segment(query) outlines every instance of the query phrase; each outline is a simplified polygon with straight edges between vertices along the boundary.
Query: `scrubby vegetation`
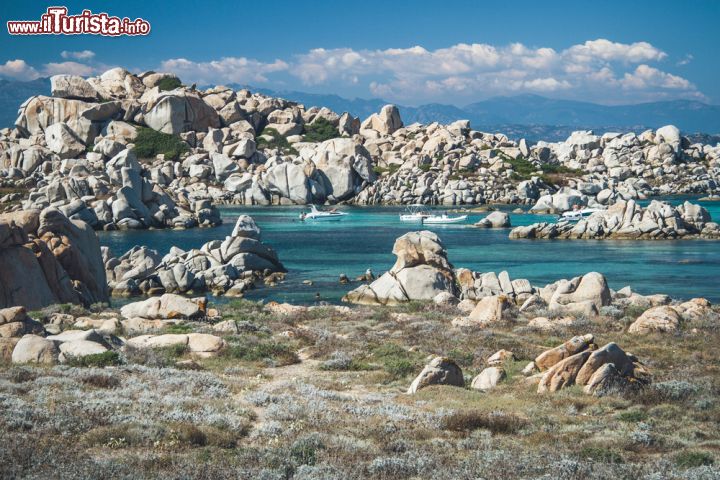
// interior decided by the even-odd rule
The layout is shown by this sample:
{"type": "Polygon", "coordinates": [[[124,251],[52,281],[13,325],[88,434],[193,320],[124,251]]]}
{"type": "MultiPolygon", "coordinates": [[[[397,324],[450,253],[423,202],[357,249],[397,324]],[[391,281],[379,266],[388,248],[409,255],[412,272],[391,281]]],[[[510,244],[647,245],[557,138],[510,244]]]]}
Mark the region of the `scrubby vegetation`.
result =
{"type": "Polygon", "coordinates": [[[256,143],[258,150],[266,149],[279,150],[283,153],[298,155],[297,150],[288,142],[287,138],[283,136],[275,129],[266,127],[262,131],[256,138],[256,143]]]}
{"type": "Polygon", "coordinates": [[[135,146],[135,152],[138,158],[152,159],[159,154],[163,154],[166,159],[178,160],[181,155],[189,150],[188,145],[183,141],[179,137],[161,132],[145,127],[138,127],[138,135],[134,142],[135,146]]]}
{"type": "Polygon", "coordinates": [[[329,121],[323,117],[319,117],[309,124],[304,124],[304,141],[311,142],[322,142],[331,139],[336,138],[340,136],[338,129],[329,121]]]}
{"type": "MultiPolygon", "coordinates": [[[[415,302],[395,308],[356,307],[349,311],[329,306],[278,314],[256,303],[242,300],[219,306],[224,320],[232,319],[236,332],[222,334],[229,347],[217,358],[193,358],[184,346],[123,352],[120,366],[2,366],[0,376],[0,477],[115,478],[405,479],[538,478],[713,479],[720,475],[717,464],[720,380],[718,376],[720,328],[716,319],[700,319],[672,336],[626,334],[626,320],[633,309],[605,310],[599,319],[578,318],[576,323],[546,331],[529,328],[526,314],[498,328],[452,328],[450,320],[461,313],[455,308],[415,302]],[[627,396],[592,397],[575,387],[542,396],[519,372],[531,358],[577,334],[594,333],[599,344],[613,340],[645,361],[655,378],[651,386],[627,396]],[[486,366],[485,360],[499,349],[511,350],[515,356],[504,365],[509,377],[490,392],[482,393],[468,388],[433,386],[407,396],[405,390],[429,358],[438,355],[453,357],[463,369],[467,383],[486,366]]],[[[188,320],[171,331],[213,332],[213,324],[188,320]]]]}
{"type": "Polygon", "coordinates": [[[173,90],[182,86],[182,82],[178,78],[174,77],[165,77],[160,80],[157,85],[160,91],[168,91],[173,90]]]}

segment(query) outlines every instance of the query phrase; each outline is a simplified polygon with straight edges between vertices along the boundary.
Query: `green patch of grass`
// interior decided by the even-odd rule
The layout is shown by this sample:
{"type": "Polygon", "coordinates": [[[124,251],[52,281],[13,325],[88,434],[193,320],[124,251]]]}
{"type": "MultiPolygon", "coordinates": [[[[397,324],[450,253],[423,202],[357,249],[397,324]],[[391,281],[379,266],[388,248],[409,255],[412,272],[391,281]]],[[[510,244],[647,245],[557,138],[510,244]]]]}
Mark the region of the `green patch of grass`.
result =
{"type": "Polygon", "coordinates": [[[120,356],[117,352],[109,350],[105,352],[77,357],[72,357],[68,358],[67,364],[74,367],[95,367],[102,368],[107,366],[118,365],[122,363],[120,356]]]}
{"type": "Polygon", "coordinates": [[[457,348],[453,348],[447,352],[447,357],[453,359],[456,363],[462,367],[468,367],[472,365],[474,358],[473,352],[462,350],[457,348]]]}
{"type": "Polygon", "coordinates": [[[527,424],[526,420],[513,414],[508,414],[501,412],[490,412],[472,411],[463,411],[455,412],[444,417],[442,421],[442,427],[444,430],[457,431],[468,431],[480,429],[485,429],[490,431],[494,434],[512,434],[517,432],[527,424]]]}
{"type": "Polygon", "coordinates": [[[178,78],[174,77],[167,77],[160,80],[157,84],[160,91],[168,91],[173,90],[182,86],[182,82],[178,78]]]}
{"type": "Polygon", "coordinates": [[[431,168],[431,164],[427,164],[423,163],[423,164],[418,165],[418,168],[424,172],[428,172],[431,168]]]}
{"type": "Polygon", "coordinates": [[[373,166],[373,170],[375,174],[380,175],[387,173],[391,175],[398,171],[399,167],[399,165],[395,164],[390,164],[389,167],[373,166]]]}
{"type": "Polygon", "coordinates": [[[523,158],[512,158],[502,152],[498,152],[498,156],[505,162],[510,164],[513,170],[512,178],[516,180],[529,180],[539,169],[531,162],[523,158]]]}
{"type": "Polygon", "coordinates": [[[617,416],[618,420],[625,422],[640,422],[644,421],[648,418],[648,414],[643,410],[629,410],[619,413],[617,416]]]}
{"type": "Polygon", "coordinates": [[[182,334],[191,333],[193,330],[192,326],[184,323],[178,324],[173,324],[166,327],[165,332],[171,334],[182,334]]]}
{"type": "Polygon", "coordinates": [[[308,142],[322,142],[331,139],[336,138],[340,136],[338,129],[329,121],[323,117],[318,117],[313,123],[304,125],[304,140],[308,142]]]}
{"type": "Polygon", "coordinates": [[[159,154],[164,154],[166,159],[178,160],[181,155],[189,150],[188,145],[183,141],[179,137],[161,132],[145,127],[138,127],[138,132],[137,137],[134,142],[136,155],[140,158],[150,159],[159,154]]]}
{"type": "Polygon", "coordinates": [[[678,467],[683,468],[693,468],[703,466],[709,466],[714,464],[714,458],[710,453],[702,451],[683,451],[675,456],[675,462],[678,467]]]}
{"type": "Polygon", "coordinates": [[[399,345],[394,343],[386,343],[375,347],[372,351],[372,358],[379,363],[388,374],[394,379],[402,379],[413,373],[417,372],[422,366],[420,355],[416,352],[411,352],[399,345]]]}
{"type": "Polygon", "coordinates": [[[293,443],[290,449],[290,457],[296,465],[315,465],[317,458],[317,451],[325,448],[325,447],[321,440],[313,435],[311,435],[306,437],[300,438],[293,443]]]}
{"type": "Polygon", "coordinates": [[[234,359],[252,362],[258,362],[260,361],[272,364],[274,366],[283,366],[298,363],[299,359],[295,350],[291,345],[271,340],[260,341],[257,339],[243,338],[240,343],[231,343],[224,352],[223,356],[234,359]]]}
{"type": "Polygon", "coordinates": [[[298,155],[298,151],[288,142],[286,138],[279,133],[276,129],[265,127],[256,139],[256,144],[258,149],[272,149],[274,150],[279,149],[282,153],[298,155]],[[271,137],[269,141],[265,136],[271,137]]]}
{"type": "Polygon", "coordinates": [[[584,459],[588,459],[596,462],[616,464],[624,463],[624,459],[618,452],[613,449],[602,446],[585,446],[579,451],[579,456],[584,459]]]}

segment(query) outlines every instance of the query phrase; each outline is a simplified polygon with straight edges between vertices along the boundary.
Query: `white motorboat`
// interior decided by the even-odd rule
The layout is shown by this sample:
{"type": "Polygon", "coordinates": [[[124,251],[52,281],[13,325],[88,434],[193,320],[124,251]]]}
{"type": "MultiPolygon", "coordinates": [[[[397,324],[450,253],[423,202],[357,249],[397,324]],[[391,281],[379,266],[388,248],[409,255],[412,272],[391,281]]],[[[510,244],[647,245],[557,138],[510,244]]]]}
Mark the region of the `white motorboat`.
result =
{"type": "Polygon", "coordinates": [[[299,217],[301,221],[307,220],[320,221],[335,221],[340,220],[344,217],[348,215],[347,213],[338,211],[334,209],[328,211],[324,211],[318,210],[315,205],[310,205],[311,211],[307,213],[306,212],[302,212],[299,217]]]}
{"type": "Polygon", "coordinates": [[[424,218],[430,216],[430,212],[422,205],[410,205],[406,208],[405,213],[400,214],[400,221],[405,222],[422,223],[424,218]]]}
{"type": "Polygon", "coordinates": [[[426,225],[456,224],[465,222],[467,218],[467,215],[455,216],[451,216],[446,213],[442,213],[444,214],[436,215],[432,214],[427,216],[422,219],[422,223],[426,225]]]}
{"type": "Polygon", "coordinates": [[[562,213],[560,217],[560,221],[576,222],[584,218],[588,217],[594,213],[598,212],[603,211],[602,209],[592,208],[585,208],[583,209],[573,210],[562,213]]]}

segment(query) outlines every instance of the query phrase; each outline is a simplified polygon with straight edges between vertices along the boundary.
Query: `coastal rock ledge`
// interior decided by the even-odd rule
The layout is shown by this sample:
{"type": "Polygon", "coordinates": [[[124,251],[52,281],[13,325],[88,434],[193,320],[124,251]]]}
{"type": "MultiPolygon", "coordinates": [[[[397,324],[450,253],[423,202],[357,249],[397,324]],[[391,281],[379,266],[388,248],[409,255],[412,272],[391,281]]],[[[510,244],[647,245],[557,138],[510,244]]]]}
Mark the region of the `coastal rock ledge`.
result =
{"type": "Polygon", "coordinates": [[[683,205],[675,207],[666,202],[652,201],[645,209],[632,200],[628,201],[619,201],[606,210],[597,212],[575,223],[565,222],[554,223],[544,222],[514,228],[510,234],[510,239],[621,239],[644,240],[667,239],[691,239],[695,238],[720,239],[720,225],[712,221],[709,212],[701,206],[686,201],[683,205]]]}

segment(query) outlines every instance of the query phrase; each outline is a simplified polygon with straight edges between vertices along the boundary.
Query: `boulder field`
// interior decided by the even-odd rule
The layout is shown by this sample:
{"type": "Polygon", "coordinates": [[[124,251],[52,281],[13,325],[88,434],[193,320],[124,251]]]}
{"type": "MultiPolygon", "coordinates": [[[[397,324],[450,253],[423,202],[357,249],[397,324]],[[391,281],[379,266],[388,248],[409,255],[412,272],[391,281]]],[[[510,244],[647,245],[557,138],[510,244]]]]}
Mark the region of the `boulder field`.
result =
{"type": "MultiPolygon", "coordinates": [[[[116,67],[96,77],[52,76],[50,96],[33,96],[21,105],[14,128],[0,130],[0,186],[20,190],[0,198],[6,209],[57,207],[71,218],[82,219],[96,229],[183,228],[218,225],[220,219],[214,204],[256,205],[325,203],[470,205],[488,203],[532,204],[534,212],[560,212],[576,206],[609,206],[616,202],[673,194],[712,194],[717,190],[720,176],[720,147],[691,142],[672,125],[636,134],[575,132],[563,142],[529,144],[524,139],[514,140],[503,134],[475,131],[468,121],[404,125],[398,108],[389,104],[362,121],[348,114],[221,86],[201,90],[186,86],[172,73],[145,72],[137,75],[116,67]]],[[[479,226],[508,227],[500,218],[489,218],[479,226]]]]}
{"type": "Polygon", "coordinates": [[[514,228],[509,235],[511,239],[627,239],[638,240],[698,238],[713,239],[720,239],[720,225],[711,221],[710,213],[703,207],[686,201],[682,205],[675,207],[666,202],[653,201],[646,207],[639,206],[634,200],[625,201],[621,200],[606,209],[598,211],[576,223],[566,222],[549,223],[545,222],[514,228]]]}

